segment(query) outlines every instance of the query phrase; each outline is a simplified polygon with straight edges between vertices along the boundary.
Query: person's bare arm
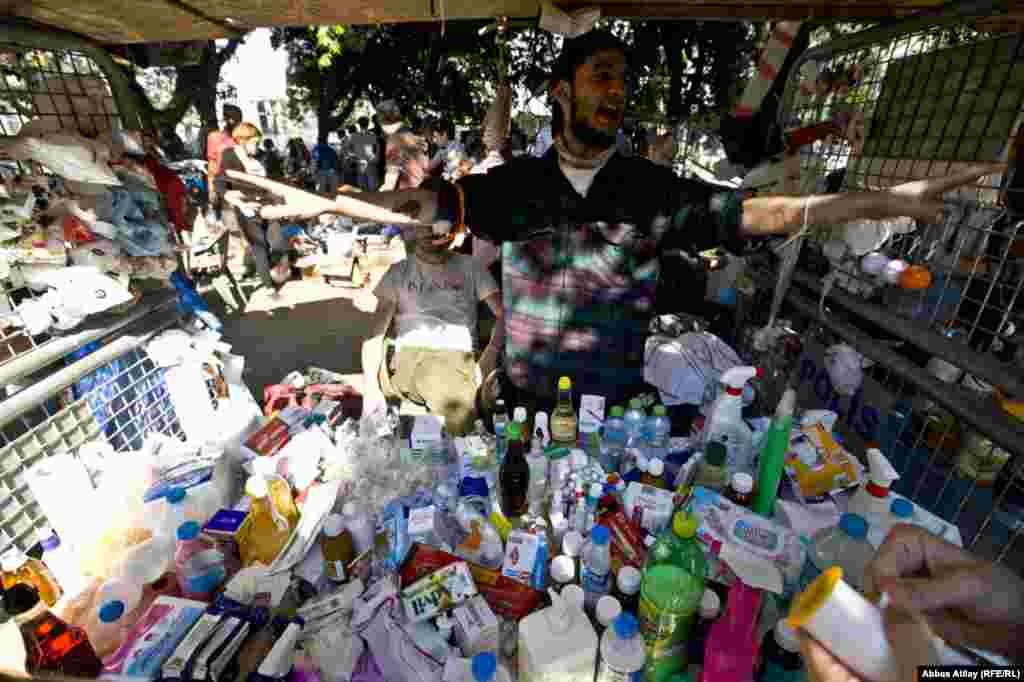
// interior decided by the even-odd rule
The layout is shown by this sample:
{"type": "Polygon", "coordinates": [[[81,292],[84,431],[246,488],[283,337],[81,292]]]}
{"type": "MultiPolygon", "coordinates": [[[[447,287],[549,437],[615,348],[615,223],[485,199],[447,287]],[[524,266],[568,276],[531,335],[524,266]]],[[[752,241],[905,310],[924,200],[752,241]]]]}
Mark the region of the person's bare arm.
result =
{"type": "Polygon", "coordinates": [[[397,302],[393,299],[380,299],[381,308],[377,318],[371,328],[369,337],[362,343],[361,358],[364,377],[364,414],[369,414],[385,404],[385,399],[379,381],[379,372],[384,359],[384,339],[397,309],[397,302]]]}
{"type": "Polygon", "coordinates": [[[487,377],[497,366],[501,351],[504,347],[505,339],[505,327],[503,306],[500,292],[496,292],[483,299],[496,317],[496,322],[489,343],[481,354],[478,364],[483,378],[487,377]]]}
{"type": "Polygon", "coordinates": [[[265,178],[227,170],[226,175],[234,180],[264,189],[285,200],[286,204],[265,206],[261,211],[261,217],[267,220],[296,219],[311,219],[323,214],[338,214],[350,217],[357,221],[404,225],[433,225],[437,218],[437,194],[426,188],[391,192],[360,193],[357,198],[347,194],[340,194],[333,200],[323,197],[265,178]]]}
{"type": "Polygon", "coordinates": [[[781,234],[795,234],[803,227],[805,210],[809,224],[840,224],[856,220],[907,217],[933,223],[941,220],[943,205],[941,198],[943,193],[971,183],[984,176],[1002,172],[1006,166],[1002,164],[988,164],[976,166],[948,177],[940,177],[910,182],[877,192],[858,192],[830,195],[753,197],[744,201],[742,232],[748,236],[763,236],[781,234]]]}

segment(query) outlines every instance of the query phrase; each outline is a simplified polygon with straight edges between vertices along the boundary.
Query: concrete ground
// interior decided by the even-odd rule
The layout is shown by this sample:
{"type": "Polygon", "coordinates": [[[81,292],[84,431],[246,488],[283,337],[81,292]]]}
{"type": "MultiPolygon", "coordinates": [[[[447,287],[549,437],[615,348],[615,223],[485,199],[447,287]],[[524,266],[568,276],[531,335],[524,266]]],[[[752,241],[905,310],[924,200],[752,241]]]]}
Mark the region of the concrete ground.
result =
{"type": "Polygon", "coordinates": [[[391,263],[405,257],[404,248],[397,239],[395,248],[384,250],[372,249],[362,264],[370,273],[370,284],[362,288],[353,287],[346,280],[328,284],[320,275],[286,283],[276,295],[268,288],[256,288],[256,280],[240,281],[244,267],[244,246],[239,235],[232,235],[229,251],[229,267],[240,284],[237,289],[225,276],[220,276],[203,292],[209,304],[224,322],[224,339],[233,345],[233,352],[246,358],[245,382],[260,401],[264,386],[278,383],[289,372],[315,366],[352,376],[350,383],[362,390],[360,349],[376,317],[376,299],[370,292],[391,263]]]}

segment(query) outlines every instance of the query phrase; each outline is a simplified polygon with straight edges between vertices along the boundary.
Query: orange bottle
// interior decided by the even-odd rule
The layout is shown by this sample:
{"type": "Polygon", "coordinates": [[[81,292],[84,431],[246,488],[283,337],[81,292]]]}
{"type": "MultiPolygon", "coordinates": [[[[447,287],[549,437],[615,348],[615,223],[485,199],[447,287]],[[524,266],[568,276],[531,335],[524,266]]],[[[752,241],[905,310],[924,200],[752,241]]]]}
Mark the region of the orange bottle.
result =
{"type": "Polygon", "coordinates": [[[298,514],[292,502],[290,510],[279,510],[277,496],[273,495],[267,480],[261,476],[255,474],[247,481],[246,492],[252,499],[252,506],[247,520],[240,531],[239,548],[243,565],[247,566],[255,562],[270,566],[287,543],[298,519],[298,514]],[[287,513],[294,510],[294,515],[287,513]]]}
{"type": "Polygon", "coordinates": [[[5,591],[10,590],[14,585],[25,584],[33,587],[46,605],[53,607],[62,595],[62,590],[53,575],[43,562],[27,555],[15,547],[11,547],[0,558],[0,569],[3,575],[2,582],[5,591]]]}
{"type": "Polygon", "coordinates": [[[21,632],[26,652],[26,671],[31,675],[42,673],[53,673],[70,677],[97,678],[102,670],[102,664],[83,630],[69,625],[52,614],[46,607],[35,588],[21,582],[5,592],[5,608],[12,615],[21,632]]]}

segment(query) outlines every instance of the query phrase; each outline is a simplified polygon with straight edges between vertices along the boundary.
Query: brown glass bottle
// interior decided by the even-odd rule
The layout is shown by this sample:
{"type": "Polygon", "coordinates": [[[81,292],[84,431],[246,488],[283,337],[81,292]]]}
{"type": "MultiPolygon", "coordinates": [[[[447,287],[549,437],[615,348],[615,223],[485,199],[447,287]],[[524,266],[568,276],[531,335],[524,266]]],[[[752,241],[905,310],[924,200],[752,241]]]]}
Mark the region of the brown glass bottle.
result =
{"type": "Polygon", "coordinates": [[[31,675],[42,673],[54,673],[74,677],[97,678],[102,670],[102,664],[83,630],[69,625],[51,613],[42,602],[36,589],[26,584],[17,584],[5,593],[5,609],[13,616],[21,632],[26,652],[26,671],[31,675]]]}
{"type": "Polygon", "coordinates": [[[504,515],[510,519],[517,518],[527,513],[528,507],[528,494],[530,478],[529,464],[526,459],[519,429],[518,424],[514,422],[507,427],[507,451],[501,465],[499,476],[500,502],[504,515]]]}

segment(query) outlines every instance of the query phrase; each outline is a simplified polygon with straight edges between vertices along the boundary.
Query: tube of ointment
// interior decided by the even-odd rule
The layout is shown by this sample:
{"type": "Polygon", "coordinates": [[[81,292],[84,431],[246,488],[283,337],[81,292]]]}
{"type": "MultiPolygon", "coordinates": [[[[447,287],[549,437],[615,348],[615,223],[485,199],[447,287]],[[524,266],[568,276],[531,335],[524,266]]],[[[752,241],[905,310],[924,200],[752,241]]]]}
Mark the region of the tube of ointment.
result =
{"type": "Polygon", "coordinates": [[[336,611],[351,612],[354,608],[355,599],[359,597],[364,591],[364,586],[361,580],[355,579],[347,584],[340,590],[312,601],[299,608],[297,614],[307,622],[321,618],[336,611]]]}
{"type": "Polygon", "coordinates": [[[251,624],[247,622],[243,622],[242,626],[235,631],[229,640],[221,647],[221,651],[215,655],[209,666],[209,679],[215,682],[223,679],[225,673],[246,640],[252,628],[251,624]]]}
{"type": "Polygon", "coordinates": [[[225,616],[219,628],[208,641],[194,659],[190,672],[190,679],[197,681],[206,680],[209,670],[210,662],[234,633],[244,623],[240,619],[225,616]]]}
{"type": "Polygon", "coordinates": [[[289,625],[275,643],[273,647],[255,673],[250,675],[247,682],[272,682],[285,679],[293,668],[298,641],[305,622],[300,617],[289,625]]]}
{"type": "Polygon", "coordinates": [[[194,657],[199,651],[201,646],[212,636],[221,624],[222,616],[219,612],[207,612],[202,615],[189,631],[185,638],[181,641],[170,658],[165,662],[161,669],[161,677],[168,680],[179,679],[187,679],[186,671],[194,657]]]}

